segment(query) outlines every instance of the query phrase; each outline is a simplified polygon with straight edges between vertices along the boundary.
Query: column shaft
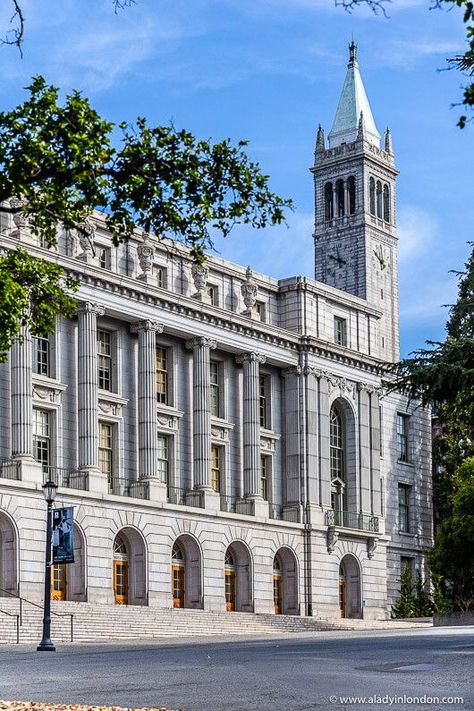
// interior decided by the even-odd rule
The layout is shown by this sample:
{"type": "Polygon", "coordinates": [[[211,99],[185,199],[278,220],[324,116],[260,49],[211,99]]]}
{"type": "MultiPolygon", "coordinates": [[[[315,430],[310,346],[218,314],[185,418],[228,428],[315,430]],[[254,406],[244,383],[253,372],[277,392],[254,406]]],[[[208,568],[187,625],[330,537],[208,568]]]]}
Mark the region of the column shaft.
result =
{"type": "Polygon", "coordinates": [[[12,457],[32,458],[32,420],[33,416],[32,403],[32,359],[31,338],[26,327],[22,327],[22,337],[14,340],[11,353],[11,392],[12,414],[12,457]]]}
{"type": "Polygon", "coordinates": [[[243,436],[244,444],[243,448],[244,472],[244,496],[253,498],[260,497],[260,426],[259,403],[259,365],[265,362],[264,356],[254,353],[249,353],[242,356],[238,359],[243,365],[244,378],[243,389],[243,436]]]}
{"type": "Polygon", "coordinates": [[[78,460],[79,468],[88,469],[98,469],[98,417],[97,413],[98,401],[97,356],[97,315],[104,315],[105,309],[97,304],[84,303],[79,306],[78,312],[79,332],[78,374],[78,431],[79,435],[78,460]]]}
{"type": "Polygon", "coordinates": [[[216,342],[208,338],[200,337],[192,340],[189,344],[193,349],[193,437],[194,459],[194,483],[196,489],[211,489],[211,431],[210,408],[210,350],[216,347],[216,342]]]}

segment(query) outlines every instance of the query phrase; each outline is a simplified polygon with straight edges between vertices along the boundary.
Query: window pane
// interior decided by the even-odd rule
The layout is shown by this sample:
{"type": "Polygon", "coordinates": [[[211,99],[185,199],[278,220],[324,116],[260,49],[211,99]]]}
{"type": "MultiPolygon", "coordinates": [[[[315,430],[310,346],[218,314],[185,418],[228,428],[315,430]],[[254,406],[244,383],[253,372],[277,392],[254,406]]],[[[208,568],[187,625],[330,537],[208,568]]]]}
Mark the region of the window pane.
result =
{"type": "Polygon", "coordinates": [[[219,371],[219,363],[212,361],[210,363],[210,399],[211,415],[216,417],[220,417],[220,394],[219,371]]]}
{"type": "Polygon", "coordinates": [[[169,440],[168,436],[162,435],[158,435],[157,442],[157,447],[158,451],[157,453],[158,473],[160,481],[167,484],[169,483],[169,440]]]}
{"type": "Polygon", "coordinates": [[[33,369],[35,373],[47,376],[50,376],[50,353],[49,338],[45,337],[37,337],[33,339],[33,369]]]}
{"type": "Polygon", "coordinates": [[[268,407],[269,407],[269,400],[268,396],[269,386],[269,377],[266,375],[259,375],[259,412],[260,426],[267,429],[270,427],[268,407]]]}
{"type": "Polygon", "coordinates": [[[168,349],[163,347],[157,346],[156,353],[156,379],[157,401],[163,404],[168,404],[168,349]]]}
{"type": "Polygon", "coordinates": [[[220,492],[221,486],[221,461],[220,450],[221,448],[213,445],[211,448],[211,483],[212,487],[216,492],[220,492]]]}
{"type": "Polygon", "coordinates": [[[99,389],[110,391],[112,389],[111,376],[112,363],[111,354],[111,333],[103,330],[98,330],[97,334],[98,354],[98,385],[99,389]]]}
{"type": "Polygon", "coordinates": [[[51,448],[50,435],[50,413],[44,410],[34,409],[33,413],[34,417],[33,428],[33,444],[34,456],[37,461],[46,466],[50,466],[50,452],[51,448]]]}

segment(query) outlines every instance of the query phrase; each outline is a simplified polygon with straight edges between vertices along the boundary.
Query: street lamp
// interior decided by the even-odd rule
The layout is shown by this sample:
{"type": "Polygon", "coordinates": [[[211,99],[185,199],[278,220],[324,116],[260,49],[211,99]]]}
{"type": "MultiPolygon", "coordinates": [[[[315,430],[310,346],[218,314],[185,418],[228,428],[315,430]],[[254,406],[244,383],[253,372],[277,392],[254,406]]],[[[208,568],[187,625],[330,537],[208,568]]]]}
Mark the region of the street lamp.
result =
{"type": "Polygon", "coordinates": [[[50,637],[51,623],[51,555],[52,533],[52,506],[56,496],[57,485],[49,479],[43,486],[43,492],[47,505],[46,551],[45,564],[44,610],[43,619],[43,634],[42,639],[36,651],[57,651],[50,637]]]}

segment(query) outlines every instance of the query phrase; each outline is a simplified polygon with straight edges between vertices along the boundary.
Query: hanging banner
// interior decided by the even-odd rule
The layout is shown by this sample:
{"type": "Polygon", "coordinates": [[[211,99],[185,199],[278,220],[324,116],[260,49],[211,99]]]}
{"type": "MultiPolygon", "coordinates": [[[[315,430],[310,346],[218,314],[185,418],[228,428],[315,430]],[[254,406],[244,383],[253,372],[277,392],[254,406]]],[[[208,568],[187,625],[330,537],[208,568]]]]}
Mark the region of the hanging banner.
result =
{"type": "Polygon", "coordinates": [[[52,538],[53,551],[52,560],[53,564],[65,564],[74,563],[73,526],[73,517],[74,507],[54,508],[52,512],[53,517],[52,538]]]}

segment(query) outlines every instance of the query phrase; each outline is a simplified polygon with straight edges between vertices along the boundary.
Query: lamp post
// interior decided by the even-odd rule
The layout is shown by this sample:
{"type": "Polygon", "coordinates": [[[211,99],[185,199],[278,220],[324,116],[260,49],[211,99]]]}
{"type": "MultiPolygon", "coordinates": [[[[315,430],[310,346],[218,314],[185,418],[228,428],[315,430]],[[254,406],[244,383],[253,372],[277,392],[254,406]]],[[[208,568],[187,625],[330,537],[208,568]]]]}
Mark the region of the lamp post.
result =
{"type": "Polygon", "coordinates": [[[56,496],[57,485],[49,479],[43,486],[43,492],[47,505],[46,551],[45,564],[44,610],[43,619],[43,634],[42,639],[36,651],[57,651],[50,637],[51,623],[51,555],[52,533],[52,506],[56,496]]]}

